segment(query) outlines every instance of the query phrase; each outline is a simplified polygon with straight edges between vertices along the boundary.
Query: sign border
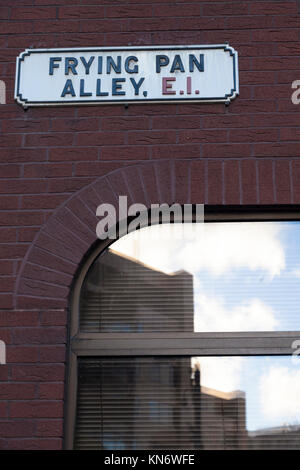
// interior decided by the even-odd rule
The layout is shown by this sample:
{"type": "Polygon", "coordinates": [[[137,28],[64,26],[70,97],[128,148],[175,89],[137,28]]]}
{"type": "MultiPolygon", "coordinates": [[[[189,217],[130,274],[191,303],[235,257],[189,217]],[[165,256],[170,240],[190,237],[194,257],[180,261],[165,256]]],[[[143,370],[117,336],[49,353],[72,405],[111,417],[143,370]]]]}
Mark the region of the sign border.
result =
{"type": "Polygon", "coordinates": [[[237,51],[227,43],[222,44],[208,45],[168,46],[131,46],[109,47],[93,47],[71,48],[36,49],[30,48],[22,52],[16,59],[16,68],[15,91],[14,100],[25,108],[31,107],[52,106],[65,106],[84,105],[88,106],[95,105],[127,104],[164,103],[166,102],[171,103],[224,103],[227,105],[239,95],[238,55],[237,51]],[[82,52],[80,51],[90,52],[113,51],[111,52],[126,51],[167,50],[203,50],[205,49],[221,49],[230,54],[233,58],[233,87],[230,93],[222,97],[200,98],[201,97],[182,98],[147,99],[123,99],[107,100],[103,101],[99,100],[75,100],[66,102],[60,101],[30,101],[22,96],[19,90],[20,86],[21,66],[26,56],[36,53],[63,52],[82,52]]]}

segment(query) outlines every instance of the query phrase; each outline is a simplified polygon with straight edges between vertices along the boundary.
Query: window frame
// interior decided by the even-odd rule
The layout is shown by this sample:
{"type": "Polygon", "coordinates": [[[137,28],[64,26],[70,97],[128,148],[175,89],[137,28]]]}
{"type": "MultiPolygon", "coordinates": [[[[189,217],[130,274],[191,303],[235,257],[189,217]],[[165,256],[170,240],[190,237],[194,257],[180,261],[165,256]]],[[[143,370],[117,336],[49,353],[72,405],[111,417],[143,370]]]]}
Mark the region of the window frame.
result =
{"type": "MultiPolygon", "coordinates": [[[[79,331],[79,298],[82,285],[89,268],[101,252],[105,251],[116,240],[108,240],[104,241],[97,241],[91,248],[79,268],[70,292],[69,313],[68,355],[67,362],[65,397],[64,445],[65,449],[73,449],[73,445],[76,419],[77,379],[77,357],[108,357],[121,356],[125,357],[146,356],[223,356],[292,355],[293,351],[291,345],[294,340],[300,339],[300,331],[254,332],[196,332],[148,333],[84,333],[79,331]]],[[[286,206],[204,206],[204,223],[227,222],[300,221],[300,205],[286,206]]]]}

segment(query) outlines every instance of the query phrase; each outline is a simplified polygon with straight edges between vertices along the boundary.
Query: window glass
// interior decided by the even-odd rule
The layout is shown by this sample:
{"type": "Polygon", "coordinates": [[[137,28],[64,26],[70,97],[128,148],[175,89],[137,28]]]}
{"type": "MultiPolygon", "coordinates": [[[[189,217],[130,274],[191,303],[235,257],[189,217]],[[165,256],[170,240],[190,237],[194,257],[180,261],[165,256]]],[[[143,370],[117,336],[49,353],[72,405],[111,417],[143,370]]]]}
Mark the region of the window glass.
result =
{"type": "Polygon", "coordinates": [[[290,357],[278,356],[262,356],[258,357],[242,356],[230,357],[157,357],[113,358],[79,358],[78,375],[77,418],[75,440],[75,449],[103,449],[107,450],[168,449],[300,449],[300,371],[298,362],[294,363],[290,357]]]}
{"type": "Polygon", "coordinates": [[[80,297],[80,329],[85,332],[122,333],[165,332],[226,332],[259,331],[300,331],[299,305],[300,301],[300,222],[242,222],[222,223],[179,224],[165,224],[144,228],[120,239],[96,259],[90,268],[83,284],[80,297]]]}

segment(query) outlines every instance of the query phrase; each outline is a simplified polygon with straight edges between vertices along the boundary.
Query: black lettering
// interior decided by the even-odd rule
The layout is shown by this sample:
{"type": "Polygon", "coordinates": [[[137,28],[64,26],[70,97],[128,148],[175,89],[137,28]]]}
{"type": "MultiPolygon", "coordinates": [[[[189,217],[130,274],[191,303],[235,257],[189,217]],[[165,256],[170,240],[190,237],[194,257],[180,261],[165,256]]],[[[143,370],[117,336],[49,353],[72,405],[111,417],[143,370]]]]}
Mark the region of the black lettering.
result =
{"type": "Polygon", "coordinates": [[[85,72],[87,76],[89,73],[90,67],[93,62],[95,58],[94,56],[91,56],[88,62],[86,61],[85,57],[80,57],[81,60],[85,68],[85,72]]]}
{"type": "Polygon", "coordinates": [[[101,79],[97,79],[96,86],[96,96],[108,96],[109,93],[107,92],[102,92],[101,89],[101,79]]]}
{"type": "Polygon", "coordinates": [[[69,69],[74,75],[78,75],[77,74],[76,68],[78,64],[78,60],[76,58],[72,57],[66,57],[65,60],[65,75],[68,75],[69,73],[69,69]]]}
{"type": "Polygon", "coordinates": [[[204,54],[200,54],[199,57],[199,62],[197,59],[194,54],[190,54],[189,57],[189,71],[192,72],[194,71],[194,66],[195,64],[197,68],[200,72],[204,72],[204,54]]]}
{"type": "Polygon", "coordinates": [[[111,72],[112,67],[113,69],[116,73],[121,73],[121,56],[117,56],[117,65],[114,60],[111,56],[108,56],[107,59],[107,74],[110,74],[111,72]]]}
{"type": "Polygon", "coordinates": [[[180,70],[180,72],[185,72],[185,70],[181,59],[179,54],[176,54],[174,58],[170,72],[172,73],[176,70],[180,70]]]}
{"type": "Polygon", "coordinates": [[[166,66],[169,64],[169,58],[165,55],[157,55],[156,58],[156,73],[160,73],[161,69],[161,67],[166,66]]]}
{"type": "Polygon", "coordinates": [[[85,81],[84,79],[80,79],[80,96],[84,97],[87,96],[92,96],[92,92],[85,92],[84,87],[85,89],[85,81]]]}
{"type": "Polygon", "coordinates": [[[65,84],[64,88],[62,92],[61,97],[65,97],[65,96],[70,94],[70,95],[74,97],[76,96],[75,91],[73,86],[72,81],[71,79],[68,79],[65,84]]]}
{"type": "Polygon", "coordinates": [[[114,78],[113,80],[112,78],[112,95],[114,96],[119,95],[125,95],[125,91],[118,91],[122,89],[122,84],[121,86],[120,82],[124,82],[127,80],[124,78],[117,78],[119,79],[114,78]]]}
{"type": "Polygon", "coordinates": [[[135,64],[133,68],[130,68],[130,63],[131,61],[136,62],[138,62],[138,60],[136,56],[130,56],[126,58],[125,63],[125,70],[126,72],[131,74],[134,73],[138,73],[138,66],[136,65],[135,64]]]}
{"type": "Polygon", "coordinates": [[[135,95],[139,95],[139,90],[141,86],[145,79],[146,78],[142,77],[137,84],[134,78],[130,78],[130,80],[133,86],[135,91],[135,95]]]}
{"type": "Polygon", "coordinates": [[[52,57],[50,58],[49,67],[49,75],[53,75],[54,70],[55,68],[59,68],[59,64],[54,63],[57,61],[61,61],[63,59],[60,57],[52,57]]]}

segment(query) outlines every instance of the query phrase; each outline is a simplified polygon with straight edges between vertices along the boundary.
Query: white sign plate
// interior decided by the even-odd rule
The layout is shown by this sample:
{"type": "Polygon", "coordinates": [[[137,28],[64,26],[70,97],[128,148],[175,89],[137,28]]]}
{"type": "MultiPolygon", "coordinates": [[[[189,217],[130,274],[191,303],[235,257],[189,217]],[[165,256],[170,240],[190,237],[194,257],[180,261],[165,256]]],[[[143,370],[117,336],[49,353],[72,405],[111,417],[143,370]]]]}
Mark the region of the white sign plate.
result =
{"type": "Polygon", "coordinates": [[[174,102],[223,102],[228,103],[238,95],[238,53],[226,43],[221,45],[189,46],[162,46],[106,48],[42,49],[26,49],[17,59],[15,91],[15,100],[24,107],[52,105],[82,105],[115,103],[174,102]]]}

